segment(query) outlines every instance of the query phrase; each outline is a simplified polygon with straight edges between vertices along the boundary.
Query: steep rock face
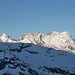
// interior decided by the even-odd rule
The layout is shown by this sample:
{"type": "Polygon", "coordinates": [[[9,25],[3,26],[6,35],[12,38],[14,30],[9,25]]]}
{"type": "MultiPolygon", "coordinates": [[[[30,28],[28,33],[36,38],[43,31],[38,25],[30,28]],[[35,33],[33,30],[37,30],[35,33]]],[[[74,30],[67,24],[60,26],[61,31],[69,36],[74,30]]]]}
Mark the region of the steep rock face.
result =
{"type": "Polygon", "coordinates": [[[39,45],[37,44],[42,43],[42,41],[40,40],[42,36],[41,37],[42,33],[38,32],[36,33],[26,34],[22,34],[20,38],[19,37],[19,42],[29,43],[33,43],[39,45]]]}
{"type": "Polygon", "coordinates": [[[15,41],[8,35],[4,33],[0,36],[0,42],[9,42],[7,43],[17,42],[15,41]]]}
{"type": "Polygon", "coordinates": [[[39,46],[29,43],[0,43],[0,75],[61,75],[59,74],[64,75],[75,75],[75,51],[54,50],[55,49],[44,47],[39,46]]]}
{"type": "Polygon", "coordinates": [[[51,47],[57,49],[62,49],[60,48],[65,49],[70,49],[71,51],[71,49],[75,50],[75,44],[74,40],[71,35],[67,32],[57,33],[59,32],[50,32],[46,34],[43,34],[39,32],[38,33],[24,34],[21,35],[19,39],[19,42],[29,43],[33,43],[37,45],[48,47],[51,47]]]}

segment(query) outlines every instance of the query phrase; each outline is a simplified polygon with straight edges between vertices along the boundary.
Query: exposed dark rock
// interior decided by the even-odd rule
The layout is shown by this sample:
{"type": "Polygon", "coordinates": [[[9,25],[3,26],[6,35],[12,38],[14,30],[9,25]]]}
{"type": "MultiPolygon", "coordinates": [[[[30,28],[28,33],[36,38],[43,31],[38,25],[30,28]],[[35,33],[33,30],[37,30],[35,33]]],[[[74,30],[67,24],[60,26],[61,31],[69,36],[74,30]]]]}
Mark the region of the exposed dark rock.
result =
{"type": "Polygon", "coordinates": [[[45,52],[48,54],[51,54],[51,52],[50,52],[52,48],[47,48],[49,49],[45,52]]]}
{"type": "Polygon", "coordinates": [[[22,49],[29,47],[31,47],[31,44],[29,44],[25,46],[24,47],[24,43],[23,42],[22,46],[18,46],[21,48],[17,49],[18,48],[14,49],[16,48],[12,49],[9,49],[9,51],[15,51],[13,52],[17,51],[18,53],[22,51],[22,49]]]}
{"type": "Polygon", "coordinates": [[[0,65],[0,70],[4,69],[6,65],[4,65],[6,64],[1,62],[0,65]]]}
{"type": "Polygon", "coordinates": [[[28,72],[32,75],[39,75],[36,71],[31,69],[30,67],[28,70],[28,72]]]}
{"type": "Polygon", "coordinates": [[[65,75],[70,74],[68,71],[63,70],[59,68],[53,67],[55,68],[49,68],[45,66],[43,67],[47,70],[49,71],[47,72],[57,73],[65,75]]]}
{"type": "Polygon", "coordinates": [[[23,42],[22,46],[19,46],[21,50],[22,49],[27,48],[27,47],[31,47],[31,44],[29,44],[25,46],[24,47],[24,43],[23,42]]]}
{"type": "Polygon", "coordinates": [[[5,52],[2,50],[0,50],[0,52],[5,52]]]}
{"type": "Polygon", "coordinates": [[[69,44],[68,49],[73,50],[75,50],[75,48],[74,48],[70,45],[69,44]]]}
{"type": "Polygon", "coordinates": [[[3,73],[3,75],[11,75],[13,74],[3,73]]]}
{"type": "Polygon", "coordinates": [[[9,49],[10,51],[14,51],[15,53],[15,51],[20,52],[22,51],[19,49],[9,49]]]}
{"type": "Polygon", "coordinates": [[[20,75],[25,75],[21,72],[19,72],[20,75]]]}
{"type": "Polygon", "coordinates": [[[24,50],[32,54],[39,54],[39,52],[32,51],[26,50],[24,50]]]}

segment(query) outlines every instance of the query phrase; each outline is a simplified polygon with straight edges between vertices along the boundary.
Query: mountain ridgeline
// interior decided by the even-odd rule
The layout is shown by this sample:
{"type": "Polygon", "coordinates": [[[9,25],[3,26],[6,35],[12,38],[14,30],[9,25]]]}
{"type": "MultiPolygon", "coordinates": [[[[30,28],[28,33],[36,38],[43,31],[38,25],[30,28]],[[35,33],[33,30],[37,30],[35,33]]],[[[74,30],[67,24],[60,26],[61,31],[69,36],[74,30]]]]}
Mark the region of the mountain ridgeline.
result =
{"type": "Polygon", "coordinates": [[[69,34],[71,33],[65,32],[60,33],[56,32],[50,32],[46,34],[45,34],[38,32],[36,33],[26,34],[22,33],[18,40],[18,41],[13,40],[10,36],[4,33],[3,34],[0,38],[0,42],[4,42],[13,43],[19,42],[28,43],[34,43],[36,45],[45,46],[43,47],[48,47],[56,49],[63,49],[61,50],[66,49],[71,50],[75,50],[75,39],[69,34]]]}
{"type": "Polygon", "coordinates": [[[37,33],[25,34],[21,34],[21,35],[18,41],[26,43],[33,43],[37,45],[48,47],[54,48],[55,49],[59,49],[63,48],[64,50],[64,48],[68,49],[75,50],[74,45],[75,47],[75,43],[74,40],[71,35],[67,32],[57,33],[59,32],[50,32],[46,34],[43,34],[39,32],[37,33]]]}

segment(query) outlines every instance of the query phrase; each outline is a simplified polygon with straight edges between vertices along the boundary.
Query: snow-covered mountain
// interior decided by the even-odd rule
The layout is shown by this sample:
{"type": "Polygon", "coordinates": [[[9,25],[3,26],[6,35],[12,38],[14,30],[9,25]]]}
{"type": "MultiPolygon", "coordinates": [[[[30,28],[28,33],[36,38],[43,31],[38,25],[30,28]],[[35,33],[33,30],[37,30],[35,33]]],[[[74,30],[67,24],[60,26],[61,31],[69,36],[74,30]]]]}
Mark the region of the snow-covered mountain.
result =
{"type": "Polygon", "coordinates": [[[4,43],[0,42],[0,75],[75,75],[75,51],[69,50],[55,50],[51,48],[45,47],[40,46],[32,44],[33,43],[4,43]]]}
{"type": "Polygon", "coordinates": [[[13,43],[17,42],[14,40],[8,35],[4,33],[0,36],[0,42],[5,42],[12,43],[15,42],[13,43]]]}
{"type": "Polygon", "coordinates": [[[43,34],[39,32],[38,33],[24,34],[22,33],[18,41],[20,42],[27,43],[33,43],[37,45],[48,47],[56,49],[64,49],[62,50],[66,49],[75,50],[75,41],[72,37],[68,32],[64,32],[60,33],[56,32],[50,32],[46,34],[43,34]]]}
{"type": "Polygon", "coordinates": [[[71,33],[65,32],[60,33],[56,32],[50,32],[46,34],[45,34],[38,32],[37,33],[25,34],[22,33],[18,40],[18,41],[13,40],[10,36],[4,33],[2,35],[0,38],[0,42],[4,42],[13,43],[19,42],[28,43],[35,43],[33,44],[38,45],[51,48],[65,50],[65,49],[70,50],[75,50],[75,39],[69,34],[71,33]]]}

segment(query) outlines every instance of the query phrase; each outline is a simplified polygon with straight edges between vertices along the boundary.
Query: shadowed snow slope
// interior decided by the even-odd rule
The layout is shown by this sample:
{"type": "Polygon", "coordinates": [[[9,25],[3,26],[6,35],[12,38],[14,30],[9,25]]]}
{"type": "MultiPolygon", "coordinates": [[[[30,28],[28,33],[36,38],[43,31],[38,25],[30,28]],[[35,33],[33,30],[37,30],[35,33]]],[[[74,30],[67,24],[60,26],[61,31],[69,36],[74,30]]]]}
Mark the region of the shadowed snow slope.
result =
{"type": "Polygon", "coordinates": [[[0,75],[75,75],[75,52],[70,50],[66,51],[68,50],[55,50],[51,48],[43,47],[36,45],[35,45],[31,43],[0,43],[0,75]]]}

